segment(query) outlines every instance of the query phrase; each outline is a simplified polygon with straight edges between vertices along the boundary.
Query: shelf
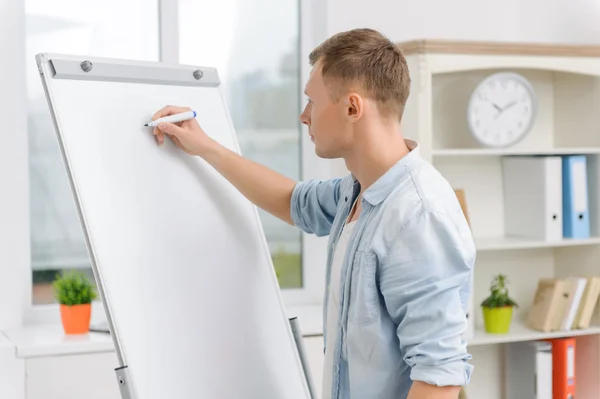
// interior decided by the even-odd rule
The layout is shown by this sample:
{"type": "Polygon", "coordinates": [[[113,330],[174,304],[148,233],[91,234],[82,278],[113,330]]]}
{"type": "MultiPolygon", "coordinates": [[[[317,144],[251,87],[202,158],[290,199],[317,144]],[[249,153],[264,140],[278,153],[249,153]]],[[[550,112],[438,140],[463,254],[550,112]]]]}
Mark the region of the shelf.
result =
{"type": "Polygon", "coordinates": [[[549,248],[575,246],[592,245],[600,244],[600,237],[594,237],[586,239],[565,239],[558,241],[552,241],[536,240],[508,237],[499,237],[497,238],[485,238],[475,239],[475,242],[477,251],[508,250],[525,249],[549,248]]]}
{"type": "Polygon", "coordinates": [[[487,333],[483,330],[477,329],[472,339],[468,343],[469,346],[487,345],[515,342],[531,341],[545,339],[578,336],[600,334],[600,326],[593,326],[587,329],[582,329],[566,331],[544,332],[534,330],[527,328],[521,321],[513,320],[509,334],[491,334],[487,333]]]}
{"type": "Polygon", "coordinates": [[[558,155],[581,154],[600,154],[600,147],[575,147],[571,148],[536,149],[534,148],[529,149],[511,148],[501,148],[497,149],[491,148],[479,148],[433,149],[433,156],[440,157],[489,156],[529,155],[558,155]]]}

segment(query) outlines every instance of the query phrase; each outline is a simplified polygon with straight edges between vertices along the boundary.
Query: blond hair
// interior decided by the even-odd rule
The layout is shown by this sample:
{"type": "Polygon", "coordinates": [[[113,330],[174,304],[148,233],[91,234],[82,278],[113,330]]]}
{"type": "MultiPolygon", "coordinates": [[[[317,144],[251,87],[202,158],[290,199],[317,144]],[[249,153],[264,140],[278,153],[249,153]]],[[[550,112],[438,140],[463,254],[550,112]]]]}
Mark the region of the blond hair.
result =
{"type": "Polygon", "coordinates": [[[308,58],[312,67],[319,63],[324,81],[331,89],[335,101],[351,88],[362,91],[362,94],[375,100],[381,113],[386,116],[394,116],[401,119],[410,90],[410,78],[406,60],[398,46],[380,33],[372,29],[363,28],[339,33],[329,38],[312,51],[308,58]]]}

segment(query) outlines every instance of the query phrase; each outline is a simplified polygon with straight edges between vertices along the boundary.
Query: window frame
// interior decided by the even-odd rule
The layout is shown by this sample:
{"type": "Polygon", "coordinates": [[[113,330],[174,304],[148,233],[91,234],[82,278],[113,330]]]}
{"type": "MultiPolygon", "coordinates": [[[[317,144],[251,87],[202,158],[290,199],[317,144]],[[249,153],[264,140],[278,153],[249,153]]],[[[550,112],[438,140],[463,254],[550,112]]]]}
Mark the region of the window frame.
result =
{"type": "MultiPolygon", "coordinates": [[[[320,306],[323,298],[325,275],[325,266],[327,250],[327,237],[320,238],[302,233],[302,260],[303,288],[282,289],[282,297],[285,307],[320,306]]],[[[306,99],[303,93],[304,84],[308,79],[311,68],[308,64],[308,56],[311,50],[327,36],[327,18],[326,7],[317,0],[298,0],[299,13],[300,79],[299,86],[300,103],[303,108],[306,99]]],[[[58,304],[33,304],[30,250],[20,257],[28,256],[25,269],[27,277],[25,284],[18,273],[11,273],[10,268],[0,269],[0,280],[23,288],[21,297],[23,306],[8,316],[6,322],[13,326],[15,320],[22,318],[23,325],[40,324],[54,324],[58,322],[58,304]]],[[[159,14],[159,58],[161,62],[178,63],[179,57],[178,0],[158,0],[159,14]]],[[[313,178],[327,179],[333,177],[335,163],[318,158],[314,152],[313,144],[309,139],[307,127],[300,124],[301,180],[313,178]]],[[[25,25],[24,0],[19,0],[15,37],[24,45],[26,39],[24,29],[18,30],[25,25]]],[[[29,227],[28,184],[25,190],[19,190],[17,196],[27,204],[27,215],[17,214],[14,221],[29,227]]],[[[98,301],[93,303],[92,323],[104,320],[105,316],[102,304],[98,301]]],[[[25,61],[23,57],[14,57],[13,62],[13,69],[25,70],[25,61]]],[[[25,131],[27,110],[25,98],[17,112],[24,121],[25,131]]],[[[27,150],[22,160],[17,156],[15,162],[27,168],[29,154],[27,150]]],[[[30,233],[28,229],[27,234],[22,234],[22,238],[28,241],[20,246],[30,248],[30,233]]],[[[26,77],[22,73],[21,80],[16,86],[26,86],[26,77]]],[[[11,233],[5,230],[0,225],[0,233],[11,233]]],[[[0,328],[3,324],[3,317],[0,312],[0,328]]],[[[5,303],[14,304],[14,300],[5,303]]]]}

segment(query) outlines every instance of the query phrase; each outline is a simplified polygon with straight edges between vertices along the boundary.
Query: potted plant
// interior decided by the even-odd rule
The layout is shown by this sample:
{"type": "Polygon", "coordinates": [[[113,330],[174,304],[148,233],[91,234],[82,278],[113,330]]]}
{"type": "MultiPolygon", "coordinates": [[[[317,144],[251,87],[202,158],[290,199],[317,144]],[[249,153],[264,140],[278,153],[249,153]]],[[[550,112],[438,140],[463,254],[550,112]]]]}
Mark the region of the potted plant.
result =
{"type": "Polygon", "coordinates": [[[60,305],[60,312],[63,329],[66,334],[83,334],[89,332],[91,313],[91,303],[97,297],[92,284],[85,274],[75,271],[70,271],[58,276],[53,283],[55,297],[60,305]]]}
{"type": "Polygon", "coordinates": [[[485,329],[488,333],[503,334],[508,333],[510,326],[514,307],[518,307],[518,304],[509,297],[507,285],[508,281],[505,275],[500,274],[494,277],[491,286],[491,294],[481,304],[483,311],[485,329]]]}

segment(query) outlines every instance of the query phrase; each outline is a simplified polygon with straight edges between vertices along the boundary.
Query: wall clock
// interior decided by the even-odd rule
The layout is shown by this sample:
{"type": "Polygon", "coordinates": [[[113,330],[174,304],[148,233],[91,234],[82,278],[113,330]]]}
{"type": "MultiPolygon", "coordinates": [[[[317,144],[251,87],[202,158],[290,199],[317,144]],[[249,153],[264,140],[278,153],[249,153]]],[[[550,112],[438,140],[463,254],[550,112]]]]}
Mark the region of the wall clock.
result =
{"type": "Polygon", "coordinates": [[[529,133],[535,118],[537,107],[537,100],[532,86],[528,80],[519,74],[511,72],[500,72],[491,75],[480,82],[471,94],[467,111],[468,125],[472,135],[481,144],[488,147],[507,147],[515,144],[524,138],[529,133]]]}

